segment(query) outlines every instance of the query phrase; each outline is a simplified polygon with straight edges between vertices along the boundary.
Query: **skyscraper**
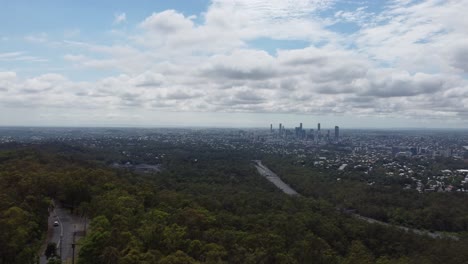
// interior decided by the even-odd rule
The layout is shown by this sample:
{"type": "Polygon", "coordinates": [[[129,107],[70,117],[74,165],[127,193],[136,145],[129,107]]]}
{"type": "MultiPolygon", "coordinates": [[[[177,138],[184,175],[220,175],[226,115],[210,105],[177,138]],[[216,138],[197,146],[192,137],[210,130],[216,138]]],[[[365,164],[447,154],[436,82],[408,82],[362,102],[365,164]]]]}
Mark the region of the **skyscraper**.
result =
{"type": "Polygon", "coordinates": [[[273,126],[274,125],[270,124],[270,133],[274,132],[273,131],[273,126]]]}
{"type": "Polygon", "coordinates": [[[316,138],[317,142],[320,142],[321,138],[321,129],[320,131],[321,127],[319,122],[317,125],[317,136],[316,138]]]}
{"type": "Polygon", "coordinates": [[[299,127],[296,127],[295,130],[295,134],[296,138],[303,139],[304,137],[304,132],[302,123],[300,123],[299,127]]]}
{"type": "Polygon", "coordinates": [[[338,141],[339,139],[339,126],[335,126],[335,140],[338,141]]]}

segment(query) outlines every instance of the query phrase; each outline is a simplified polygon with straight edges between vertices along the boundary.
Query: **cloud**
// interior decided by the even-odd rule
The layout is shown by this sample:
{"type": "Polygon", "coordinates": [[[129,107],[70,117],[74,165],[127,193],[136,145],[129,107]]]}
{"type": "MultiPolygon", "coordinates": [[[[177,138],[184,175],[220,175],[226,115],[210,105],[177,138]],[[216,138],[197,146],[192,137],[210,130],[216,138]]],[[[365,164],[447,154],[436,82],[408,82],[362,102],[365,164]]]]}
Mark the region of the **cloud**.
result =
{"type": "MultiPolygon", "coordinates": [[[[204,13],[194,16],[171,10],[153,13],[136,25],[134,30],[102,43],[93,43],[65,40],[61,45],[67,51],[63,56],[64,63],[82,71],[111,70],[104,75],[88,82],[73,81],[73,74],[41,74],[31,77],[13,72],[0,72],[1,103],[17,107],[46,108],[94,109],[101,113],[122,109],[137,115],[141,112],[157,110],[184,112],[292,113],[298,114],[365,116],[465,120],[468,116],[468,82],[466,78],[468,55],[465,41],[468,37],[462,13],[468,11],[461,1],[394,1],[382,7],[383,11],[374,13],[364,6],[346,10],[336,10],[334,1],[305,0],[289,1],[222,1],[214,0],[204,13]],[[302,40],[306,47],[263,50],[252,46],[250,41],[258,39],[287,41],[302,40]],[[329,27],[338,23],[351,23],[358,28],[355,32],[336,33],[329,27]],[[331,19],[323,18],[324,13],[333,14],[331,19]]],[[[0,62],[28,56],[24,51],[0,53],[0,62]]]]}
{"type": "MultiPolygon", "coordinates": [[[[11,73],[0,74],[1,78],[7,85],[0,82],[0,87],[9,87],[10,104],[26,105],[27,94],[33,94],[45,99],[36,101],[31,105],[37,105],[61,107],[67,101],[72,108],[84,109],[88,108],[163,109],[171,111],[241,112],[274,113],[342,114],[347,113],[368,116],[376,115],[397,116],[452,116],[457,119],[465,116],[457,114],[466,110],[466,105],[454,102],[457,97],[466,94],[467,82],[454,74],[445,74],[413,73],[395,68],[376,68],[372,61],[367,61],[359,55],[346,51],[334,51],[334,47],[309,47],[290,51],[280,51],[275,57],[263,51],[239,49],[233,51],[229,54],[198,57],[197,62],[189,60],[183,62],[165,63],[155,63],[150,70],[143,72],[133,72],[100,79],[92,83],[77,83],[69,80],[63,76],[54,74],[23,79],[11,73]],[[432,113],[425,110],[431,105],[438,110],[432,113]],[[24,98],[19,103],[18,98],[24,98]]],[[[75,62],[80,62],[88,58],[78,55],[67,55],[66,59],[75,62]]]]}
{"type": "Polygon", "coordinates": [[[34,43],[46,43],[48,40],[48,34],[43,32],[41,33],[39,33],[26,36],[24,38],[26,41],[34,43]]]}
{"type": "Polygon", "coordinates": [[[64,34],[63,34],[66,39],[75,38],[80,36],[81,32],[81,30],[76,28],[74,29],[68,29],[64,31],[64,34]]]}
{"type": "Polygon", "coordinates": [[[159,13],[154,13],[139,24],[142,33],[131,37],[135,42],[147,48],[158,50],[160,57],[163,53],[169,58],[188,56],[194,53],[207,54],[212,54],[227,51],[235,47],[244,46],[244,42],[231,32],[224,28],[220,28],[208,23],[201,25],[196,25],[193,21],[194,16],[186,16],[174,10],[167,10],[159,13]]]}
{"type": "Polygon", "coordinates": [[[20,90],[23,92],[28,93],[40,93],[49,91],[55,89],[53,88],[58,88],[57,86],[66,82],[67,80],[64,76],[57,74],[45,74],[37,77],[31,78],[26,80],[23,84],[20,90]]]}
{"type": "Polygon", "coordinates": [[[209,62],[203,67],[202,72],[203,75],[211,78],[223,79],[242,80],[246,79],[249,80],[255,80],[268,79],[273,77],[277,74],[273,66],[275,62],[273,58],[264,51],[242,50],[235,50],[232,54],[226,55],[219,55],[213,56],[208,60],[209,62]]]}
{"type": "Polygon", "coordinates": [[[384,62],[395,67],[400,67],[410,71],[421,71],[432,72],[437,71],[448,72],[454,69],[453,58],[458,56],[459,42],[468,39],[468,34],[466,30],[468,23],[462,16],[468,12],[468,6],[464,0],[443,1],[437,0],[429,0],[425,1],[396,1],[381,13],[373,16],[374,23],[370,23],[362,28],[354,35],[356,44],[359,50],[373,59],[384,62]]]}
{"type": "Polygon", "coordinates": [[[22,51],[18,52],[14,52],[0,53],[0,62],[4,61],[9,62],[46,62],[47,60],[43,58],[32,56],[27,55],[27,53],[22,51]]]}
{"type": "Polygon", "coordinates": [[[132,82],[135,86],[140,87],[158,87],[164,84],[164,77],[162,74],[149,72],[145,72],[133,78],[132,82]]]}
{"type": "Polygon", "coordinates": [[[190,93],[187,91],[182,90],[178,90],[169,93],[163,97],[164,99],[173,100],[185,100],[199,97],[202,95],[199,93],[190,93]]]}
{"type": "Polygon", "coordinates": [[[368,24],[373,22],[373,17],[376,15],[372,12],[368,12],[367,10],[368,6],[361,6],[363,7],[359,7],[352,11],[344,11],[342,10],[338,11],[334,14],[334,18],[336,19],[335,23],[341,22],[354,23],[362,27],[364,26],[368,26],[368,24]]]}
{"type": "Polygon", "coordinates": [[[160,13],[154,13],[150,16],[145,19],[140,25],[143,28],[147,30],[162,34],[173,34],[182,31],[186,30],[190,30],[195,24],[188,18],[174,10],[167,10],[160,13]]]}
{"type": "Polygon", "coordinates": [[[5,81],[9,81],[7,80],[11,81],[16,79],[17,78],[17,74],[15,72],[11,72],[12,71],[8,72],[0,72],[0,80],[5,81]]]}
{"type": "Polygon", "coordinates": [[[83,53],[68,54],[64,55],[63,59],[71,62],[76,66],[84,68],[104,70],[116,70],[128,73],[140,73],[147,70],[154,57],[146,52],[142,52],[135,48],[128,45],[116,45],[108,46],[88,43],[73,41],[64,41],[64,45],[75,52],[80,51],[83,53]]]}
{"type": "Polygon", "coordinates": [[[327,0],[298,0],[286,1],[276,0],[272,1],[254,0],[251,1],[247,0],[227,1],[215,0],[209,8],[205,16],[207,27],[228,31],[238,36],[243,40],[249,40],[261,37],[275,39],[302,39],[314,42],[333,41],[339,38],[338,35],[324,29],[325,21],[318,16],[318,12],[325,10],[331,7],[335,1],[327,0]]]}
{"type": "Polygon", "coordinates": [[[10,52],[6,53],[0,53],[0,60],[4,60],[18,57],[23,55],[25,53],[23,52],[10,52]]]}
{"type": "Polygon", "coordinates": [[[127,18],[126,17],[126,13],[122,12],[123,13],[115,13],[114,15],[114,19],[113,24],[118,25],[122,23],[126,22],[127,18]]]}
{"type": "Polygon", "coordinates": [[[465,72],[466,73],[468,73],[468,47],[468,43],[464,43],[467,45],[461,45],[455,48],[453,52],[452,63],[453,66],[465,72]]]}
{"type": "Polygon", "coordinates": [[[408,72],[389,69],[385,70],[370,70],[366,78],[354,84],[361,90],[359,94],[380,97],[409,97],[424,94],[433,94],[446,88],[451,87],[451,80],[447,76],[424,74],[426,73],[417,73],[411,76],[408,72]]]}

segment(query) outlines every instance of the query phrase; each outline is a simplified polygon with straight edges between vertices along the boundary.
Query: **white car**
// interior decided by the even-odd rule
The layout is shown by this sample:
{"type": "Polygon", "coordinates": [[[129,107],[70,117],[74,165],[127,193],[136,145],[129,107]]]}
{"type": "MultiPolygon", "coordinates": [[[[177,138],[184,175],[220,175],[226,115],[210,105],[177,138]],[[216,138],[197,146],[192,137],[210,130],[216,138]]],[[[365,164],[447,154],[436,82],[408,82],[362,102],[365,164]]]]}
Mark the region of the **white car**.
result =
{"type": "Polygon", "coordinates": [[[58,221],[54,221],[53,226],[55,227],[59,226],[59,222],[58,221]]]}

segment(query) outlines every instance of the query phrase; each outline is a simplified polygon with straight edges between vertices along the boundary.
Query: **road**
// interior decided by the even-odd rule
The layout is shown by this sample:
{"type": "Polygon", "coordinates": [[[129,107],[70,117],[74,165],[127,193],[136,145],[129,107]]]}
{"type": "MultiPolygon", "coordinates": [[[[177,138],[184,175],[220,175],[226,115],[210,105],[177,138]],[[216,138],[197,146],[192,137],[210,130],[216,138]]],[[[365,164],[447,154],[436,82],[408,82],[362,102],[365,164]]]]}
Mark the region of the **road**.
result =
{"type": "Polygon", "coordinates": [[[459,237],[455,235],[448,234],[441,232],[431,232],[427,230],[423,230],[405,227],[406,226],[395,225],[391,224],[371,218],[366,217],[358,214],[353,213],[352,216],[356,218],[367,222],[370,223],[383,225],[397,228],[408,232],[409,231],[419,235],[424,235],[428,236],[432,238],[446,238],[454,240],[459,240],[459,237]]]}
{"type": "MultiPolygon", "coordinates": [[[[369,223],[378,224],[386,226],[393,227],[403,230],[407,232],[412,232],[419,235],[423,235],[428,236],[434,238],[445,238],[455,240],[459,240],[459,236],[448,234],[441,232],[432,232],[425,230],[416,229],[398,225],[394,225],[371,218],[366,217],[355,213],[351,213],[350,215],[355,218],[369,223]]],[[[289,195],[301,195],[298,193],[288,185],[282,181],[280,177],[267,168],[260,160],[254,160],[255,166],[261,175],[267,178],[271,182],[285,193],[289,195]]]]}
{"type": "Polygon", "coordinates": [[[255,164],[255,166],[260,174],[265,177],[277,187],[283,191],[285,193],[289,195],[299,195],[297,192],[288,185],[282,181],[280,177],[270,170],[265,166],[264,166],[260,160],[254,160],[255,164]]]}
{"type": "MultiPolygon", "coordinates": [[[[84,231],[86,227],[86,223],[87,219],[77,216],[71,214],[69,209],[66,209],[59,206],[55,206],[57,207],[50,213],[48,221],[49,227],[48,226],[47,238],[44,244],[41,257],[40,258],[40,264],[46,264],[47,260],[44,254],[46,247],[48,243],[53,242],[57,244],[57,253],[61,254],[63,263],[71,263],[72,256],[73,254],[72,245],[75,235],[75,241],[77,241],[84,235],[84,231]],[[59,221],[59,226],[55,227],[53,225],[54,221],[59,221]]],[[[77,252],[75,252],[76,257],[77,252]]]]}

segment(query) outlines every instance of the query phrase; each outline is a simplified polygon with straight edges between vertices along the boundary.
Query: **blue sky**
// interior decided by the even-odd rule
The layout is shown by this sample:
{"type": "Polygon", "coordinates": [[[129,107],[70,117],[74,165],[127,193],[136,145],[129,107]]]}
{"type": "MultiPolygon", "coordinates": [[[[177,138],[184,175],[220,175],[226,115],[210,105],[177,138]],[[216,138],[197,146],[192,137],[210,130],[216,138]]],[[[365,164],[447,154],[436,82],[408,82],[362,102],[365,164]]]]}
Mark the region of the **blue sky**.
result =
{"type": "Polygon", "coordinates": [[[315,0],[154,1],[20,1],[0,0],[0,125],[128,125],[149,126],[154,125],[253,126],[258,127],[281,122],[292,127],[299,121],[312,124],[319,122],[353,127],[468,127],[468,31],[468,22],[463,18],[468,9],[467,0],[402,0],[380,1],[315,0]]]}

